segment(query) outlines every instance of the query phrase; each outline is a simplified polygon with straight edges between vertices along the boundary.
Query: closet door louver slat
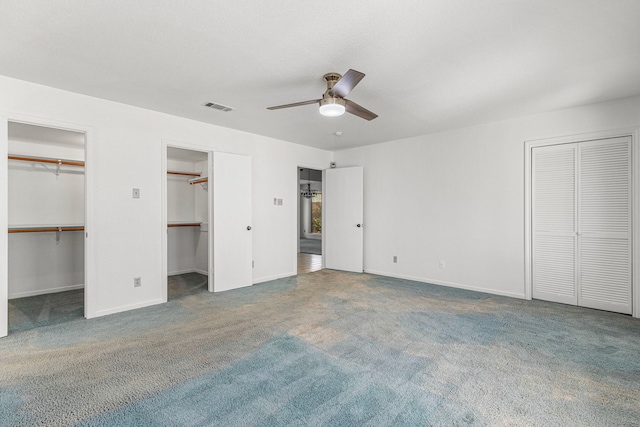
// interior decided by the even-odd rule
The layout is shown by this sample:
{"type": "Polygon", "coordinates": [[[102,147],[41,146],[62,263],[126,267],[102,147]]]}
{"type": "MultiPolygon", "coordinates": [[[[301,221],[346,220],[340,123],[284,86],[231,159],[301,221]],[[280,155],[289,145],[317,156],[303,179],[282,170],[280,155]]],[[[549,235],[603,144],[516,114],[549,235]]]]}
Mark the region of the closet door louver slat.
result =
{"type": "Polygon", "coordinates": [[[631,223],[631,149],[630,138],[626,137],[612,140],[582,142],[579,147],[580,176],[579,189],[579,227],[578,250],[580,281],[578,304],[582,306],[630,314],[632,310],[631,303],[631,241],[630,237],[631,223]]]}
{"type": "Polygon", "coordinates": [[[533,150],[532,208],[533,262],[533,298],[569,304],[577,305],[576,262],[575,254],[576,238],[576,197],[575,193],[576,179],[576,148],[575,144],[537,148],[533,150]]]}

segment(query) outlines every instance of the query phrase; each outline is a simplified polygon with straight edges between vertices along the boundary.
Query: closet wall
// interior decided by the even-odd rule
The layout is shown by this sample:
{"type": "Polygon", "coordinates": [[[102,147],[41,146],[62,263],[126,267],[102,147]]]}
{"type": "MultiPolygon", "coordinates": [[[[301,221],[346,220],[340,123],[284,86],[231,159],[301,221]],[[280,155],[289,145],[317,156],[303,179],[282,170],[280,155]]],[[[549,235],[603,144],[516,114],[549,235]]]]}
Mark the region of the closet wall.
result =
{"type": "MultiPolygon", "coordinates": [[[[334,161],[341,167],[364,166],[364,209],[365,213],[364,242],[365,270],[370,273],[397,277],[521,298],[525,298],[525,141],[635,127],[640,123],[640,96],[615,101],[497,122],[336,152],[334,161]],[[446,268],[440,268],[440,260],[446,261],[446,268]]],[[[638,146],[634,137],[634,153],[638,146]]],[[[640,308],[640,291],[638,295],[637,303],[640,308]]]]}
{"type": "MultiPolygon", "coordinates": [[[[167,211],[168,224],[200,223],[200,226],[174,227],[168,227],[168,274],[173,275],[191,272],[197,272],[208,275],[208,199],[207,190],[200,184],[189,185],[190,177],[167,174],[167,211]]],[[[167,161],[168,171],[175,171],[201,173],[203,177],[207,176],[207,161],[190,161],[171,159],[171,150],[167,161]]],[[[207,157],[206,153],[201,153],[200,157],[207,157]]],[[[174,152],[184,150],[172,150],[174,152]]]]}
{"type": "MultiPolygon", "coordinates": [[[[23,229],[41,226],[54,227],[84,225],[84,168],[80,167],[50,164],[25,161],[8,160],[8,220],[10,229],[23,229]]],[[[8,253],[9,299],[81,288],[84,283],[84,236],[82,231],[63,231],[65,232],[8,233],[8,253]]],[[[84,161],[84,134],[15,123],[9,123],[8,153],[15,155],[84,161]]]]}
{"type": "MultiPolygon", "coordinates": [[[[4,125],[3,117],[22,118],[37,122],[53,123],[75,129],[88,130],[86,153],[90,163],[86,170],[88,183],[87,208],[92,213],[89,234],[85,242],[91,254],[92,268],[87,270],[90,290],[87,294],[86,315],[90,318],[162,303],[167,296],[163,286],[163,264],[162,236],[166,234],[166,225],[163,221],[162,182],[166,183],[162,170],[162,141],[182,141],[217,151],[252,156],[253,253],[254,257],[253,282],[257,283],[295,274],[296,251],[297,185],[291,172],[301,163],[322,170],[334,159],[330,152],[196,121],[0,76],[0,130],[4,125]],[[132,188],[140,188],[140,198],[132,198],[132,188]],[[283,206],[272,205],[275,197],[284,199],[283,206]],[[142,277],[142,286],[134,287],[134,277],[142,277]]],[[[6,174],[0,173],[0,195],[5,194],[6,174]]],[[[7,239],[6,233],[0,241],[0,260],[6,252],[4,244],[7,239]]],[[[6,133],[0,135],[0,150],[6,151],[6,133]]],[[[6,288],[6,276],[0,274],[0,295],[6,288]]],[[[0,300],[0,318],[5,318],[6,310],[0,300]]],[[[0,222],[5,220],[5,211],[0,208],[0,222]]],[[[0,272],[6,268],[6,262],[0,262],[0,272]]],[[[211,110],[204,114],[227,114],[211,110]]],[[[0,335],[4,332],[0,321],[0,335]]]]}
{"type": "MultiPolygon", "coordinates": [[[[195,260],[195,271],[199,272],[202,274],[208,274],[208,245],[209,225],[208,221],[209,217],[208,212],[208,184],[207,182],[207,191],[202,185],[198,184],[193,185],[195,194],[195,205],[194,218],[196,222],[201,222],[201,226],[199,229],[199,234],[196,239],[195,260]]],[[[208,176],[207,169],[208,162],[207,160],[196,163],[195,168],[196,172],[201,172],[203,177],[208,176]]]]}

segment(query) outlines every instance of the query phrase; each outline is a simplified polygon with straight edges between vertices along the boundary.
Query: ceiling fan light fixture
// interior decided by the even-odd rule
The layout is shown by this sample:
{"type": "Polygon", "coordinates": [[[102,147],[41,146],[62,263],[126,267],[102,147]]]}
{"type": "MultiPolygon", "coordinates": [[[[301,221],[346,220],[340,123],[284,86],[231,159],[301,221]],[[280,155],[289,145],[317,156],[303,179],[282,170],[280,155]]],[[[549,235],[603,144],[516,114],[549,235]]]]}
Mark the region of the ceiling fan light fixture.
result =
{"type": "Polygon", "coordinates": [[[330,117],[334,117],[342,115],[345,113],[345,100],[338,97],[333,97],[327,96],[320,100],[319,111],[322,115],[330,117]]]}
{"type": "Polygon", "coordinates": [[[343,75],[336,73],[327,73],[323,77],[327,85],[327,89],[321,99],[315,99],[294,103],[275,106],[267,107],[268,110],[277,110],[285,108],[296,107],[314,104],[319,104],[319,111],[321,115],[333,117],[343,115],[346,111],[365,120],[370,121],[379,116],[352,101],[345,98],[351,91],[362,79],[365,75],[357,70],[350,69],[343,75]],[[345,108],[348,104],[349,108],[345,108]]]}

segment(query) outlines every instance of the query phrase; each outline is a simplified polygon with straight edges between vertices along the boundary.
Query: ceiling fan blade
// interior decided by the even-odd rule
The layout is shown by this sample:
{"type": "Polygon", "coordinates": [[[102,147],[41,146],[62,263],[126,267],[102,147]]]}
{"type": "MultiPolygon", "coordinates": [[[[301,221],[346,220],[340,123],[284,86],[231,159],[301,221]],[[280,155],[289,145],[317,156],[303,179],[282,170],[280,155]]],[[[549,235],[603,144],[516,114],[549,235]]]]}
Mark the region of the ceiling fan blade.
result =
{"type": "Polygon", "coordinates": [[[277,106],[267,107],[268,110],[274,110],[292,107],[294,107],[313,104],[317,104],[320,102],[320,98],[315,100],[310,100],[296,103],[281,105],[277,106]]]}
{"type": "Polygon", "coordinates": [[[369,121],[374,119],[378,117],[378,115],[368,110],[352,101],[344,99],[346,103],[345,107],[346,111],[357,116],[369,121]]]}
{"type": "Polygon", "coordinates": [[[345,97],[365,76],[365,74],[355,70],[349,69],[338,81],[329,92],[332,95],[341,97],[345,97]]]}

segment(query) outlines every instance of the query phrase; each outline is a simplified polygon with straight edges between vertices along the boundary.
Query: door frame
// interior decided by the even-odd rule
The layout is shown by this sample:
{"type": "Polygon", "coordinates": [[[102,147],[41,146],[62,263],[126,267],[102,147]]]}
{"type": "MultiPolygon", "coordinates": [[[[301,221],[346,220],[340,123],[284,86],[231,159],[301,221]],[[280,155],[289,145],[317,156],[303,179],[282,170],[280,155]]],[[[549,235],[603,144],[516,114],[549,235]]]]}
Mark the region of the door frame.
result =
{"type": "Polygon", "coordinates": [[[85,125],[38,117],[13,113],[0,114],[0,183],[0,200],[4,202],[4,206],[0,212],[0,337],[6,336],[8,332],[8,234],[1,230],[8,230],[8,165],[7,161],[8,149],[8,126],[9,122],[25,124],[83,133],[85,134],[84,159],[85,164],[84,173],[84,235],[84,318],[89,319],[95,317],[98,308],[97,293],[94,288],[97,283],[95,256],[95,245],[94,212],[95,200],[94,196],[95,180],[95,139],[93,127],[85,125]]]}
{"type": "Polygon", "coordinates": [[[631,300],[633,317],[640,318],[640,197],[638,193],[640,189],[640,148],[639,144],[640,132],[640,127],[627,128],[580,134],[532,140],[525,141],[525,228],[525,299],[532,300],[532,212],[532,150],[536,147],[582,142],[592,140],[606,139],[618,137],[631,137],[631,193],[632,219],[631,229],[632,251],[632,293],[631,300]]]}
{"type": "MultiPolygon", "coordinates": [[[[296,167],[295,191],[296,209],[296,218],[295,225],[296,227],[294,252],[293,257],[293,275],[298,275],[298,255],[300,247],[300,208],[301,210],[300,201],[300,186],[301,182],[300,173],[300,168],[314,169],[322,172],[322,190],[323,200],[324,202],[325,186],[325,174],[326,168],[318,165],[300,164],[296,167]]],[[[321,269],[325,268],[324,256],[325,252],[325,241],[324,237],[325,223],[325,205],[323,201],[322,208],[322,222],[323,236],[321,246],[322,254],[321,269]]]]}
{"type": "MultiPolygon", "coordinates": [[[[161,292],[162,302],[166,303],[168,300],[168,230],[167,226],[168,216],[167,177],[167,151],[168,147],[196,151],[207,153],[207,177],[212,176],[213,153],[214,149],[212,147],[188,142],[172,140],[163,138],[161,141],[161,160],[162,164],[161,171],[161,247],[161,262],[162,288],[161,292]]],[[[207,255],[208,261],[208,291],[213,292],[214,287],[213,262],[213,185],[209,182],[207,193],[208,214],[208,240],[207,245],[208,251],[207,255]]]]}

